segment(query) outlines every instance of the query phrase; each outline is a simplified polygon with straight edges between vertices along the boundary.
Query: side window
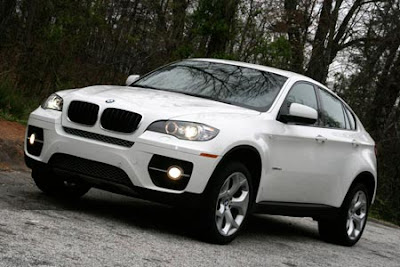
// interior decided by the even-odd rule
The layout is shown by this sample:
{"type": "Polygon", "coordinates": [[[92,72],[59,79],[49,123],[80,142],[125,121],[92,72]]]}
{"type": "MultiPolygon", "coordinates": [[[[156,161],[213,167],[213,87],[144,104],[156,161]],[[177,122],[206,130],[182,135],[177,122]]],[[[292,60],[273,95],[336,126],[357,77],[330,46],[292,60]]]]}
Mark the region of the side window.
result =
{"type": "Polygon", "coordinates": [[[341,101],[326,91],[322,89],[319,89],[320,94],[320,98],[322,106],[323,124],[324,127],[346,129],[346,125],[344,112],[343,107],[341,101]]]}
{"type": "Polygon", "coordinates": [[[346,113],[344,105],[342,103],[342,108],[344,113],[345,121],[345,128],[347,129],[351,129],[351,127],[349,119],[347,114],[346,113]]]}
{"type": "Polygon", "coordinates": [[[296,103],[305,105],[313,108],[317,110],[318,110],[317,100],[314,88],[311,84],[303,83],[296,83],[291,89],[286,98],[285,103],[288,107],[292,103],[296,103]]]}
{"type": "MultiPolygon", "coordinates": [[[[308,106],[317,110],[318,112],[318,108],[316,92],[313,85],[308,83],[304,83],[298,82],[293,85],[288,94],[284,102],[281,107],[278,117],[278,120],[287,123],[288,121],[286,115],[290,114],[289,113],[289,108],[292,103],[296,103],[308,106]]],[[[313,125],[318,125],[319,123],[318,121],[313,125]]],[[[299,124],[305,124],[300,122],[299,122],[299,124]]],[[[309,126],[311,124],[305,123],[309,126]]]]}
{"type": "Polygon", "coordinates": [[[344,108],[345,112],[346,112],[349,123],[348,128],[352,130],[356,130],[356,125],[354,116],[345,106],[344,108]]]}

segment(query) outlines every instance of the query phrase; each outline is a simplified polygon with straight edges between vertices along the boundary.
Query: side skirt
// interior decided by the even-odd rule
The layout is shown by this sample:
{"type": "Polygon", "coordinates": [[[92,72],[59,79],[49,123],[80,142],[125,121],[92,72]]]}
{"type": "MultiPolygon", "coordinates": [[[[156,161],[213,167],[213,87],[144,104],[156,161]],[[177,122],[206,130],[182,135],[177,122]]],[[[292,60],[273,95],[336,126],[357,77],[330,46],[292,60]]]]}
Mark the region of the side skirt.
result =
{"type": "Polygon", "coordinates": [[[254,213],[259,213],[275,215],[280,215],[298,217],[311,217],[316,220],[321,219],[331,219],[337,217],[340,210],[340,208],[319,204],[301,203],[285,202],[281,202],[263,201],[255,204],[254,209],[254,213]]]}

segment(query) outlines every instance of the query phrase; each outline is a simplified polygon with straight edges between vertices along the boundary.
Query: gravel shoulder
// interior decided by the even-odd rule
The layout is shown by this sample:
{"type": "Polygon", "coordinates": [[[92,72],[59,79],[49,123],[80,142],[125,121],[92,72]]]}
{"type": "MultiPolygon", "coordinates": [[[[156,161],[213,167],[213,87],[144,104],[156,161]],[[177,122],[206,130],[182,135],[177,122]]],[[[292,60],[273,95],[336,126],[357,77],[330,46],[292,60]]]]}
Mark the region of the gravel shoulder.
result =
{"type": "Polygon", "coordinates": [[[0,171],[8,171],[13,170],[24,171],[28,171],[26,165],[25,167],[23,150],[24,144],[25,126],[18,123],[14,122],[7,121],[0,118],[0,171]]]}
{"type": "Polygon", "coordinates": [[[252,216],[246,230],[231,245],[221,246],[204,243],[198,239],[192,218],[183,211],[149,202],[117,195],[93,189],[79,201],[71,202],[54,199],[46,196],[36,189],[28,172],[2,172],[0,174],[0,266],[292,266],[400,266],[400,229],[369,221],[363,237],[357,245],[351,248],[343,247],[325,243],[319,239],[316,222],[309,218],[295,218],[261,215],[252,216]]]}

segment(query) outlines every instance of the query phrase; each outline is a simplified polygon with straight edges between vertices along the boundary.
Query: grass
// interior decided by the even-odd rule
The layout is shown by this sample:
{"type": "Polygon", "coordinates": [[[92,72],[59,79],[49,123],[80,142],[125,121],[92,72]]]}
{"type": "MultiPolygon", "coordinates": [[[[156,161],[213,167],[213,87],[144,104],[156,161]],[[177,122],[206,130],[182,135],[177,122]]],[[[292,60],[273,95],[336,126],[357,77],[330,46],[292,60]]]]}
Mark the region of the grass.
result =
{"type": "Polygon", "coordinates": [[[13,88],[10,82],[6,81],[0,81],[0,117],[6,120],[20,122],[18,123],[26,124],[31,111],[38,107],[41,99],[37,96],[30,97],[25,95],[19,91],[13,88]]]}
{"type": "Polygon", "coordinates": [[[369,215],[370,216],[378,220],[389,222],[397,225],[400,226],[400,213],[398,207],[393,203],[383,203],[378,196],[371,208],[369,215]]]}

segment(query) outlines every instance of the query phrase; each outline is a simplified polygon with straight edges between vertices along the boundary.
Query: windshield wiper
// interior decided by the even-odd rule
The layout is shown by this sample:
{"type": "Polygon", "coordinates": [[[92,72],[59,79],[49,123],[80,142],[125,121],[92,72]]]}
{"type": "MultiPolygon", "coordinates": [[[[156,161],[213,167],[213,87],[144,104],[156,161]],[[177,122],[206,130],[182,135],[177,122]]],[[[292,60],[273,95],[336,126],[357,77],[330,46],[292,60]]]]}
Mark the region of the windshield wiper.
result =
{"type": "Polygon", "coordinates": [[[165,90],[163,89],[154,87],[145,85],[133,84],[129,86],[134,87],[136,87],[148,89],[161,90],[165,90]]]}

